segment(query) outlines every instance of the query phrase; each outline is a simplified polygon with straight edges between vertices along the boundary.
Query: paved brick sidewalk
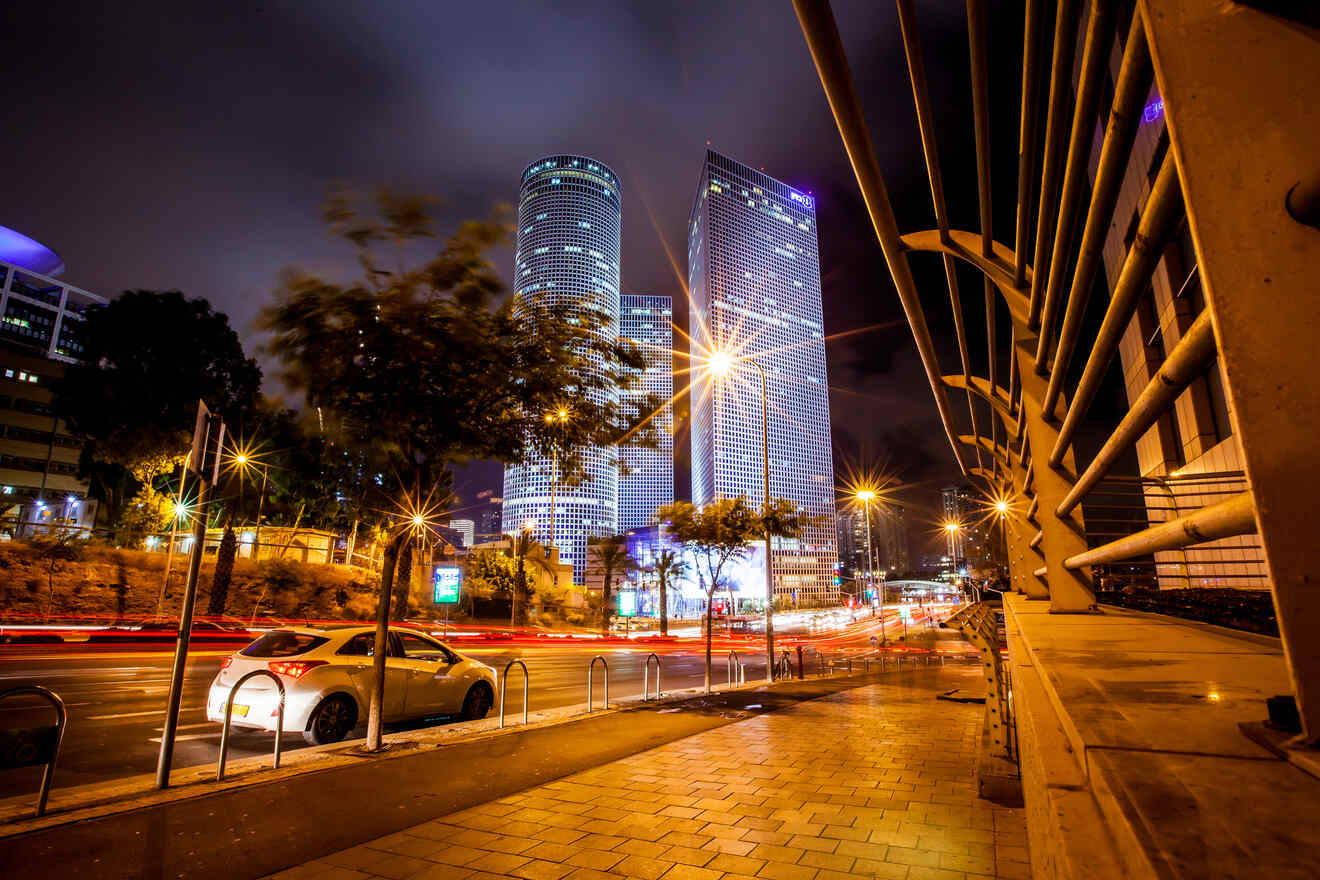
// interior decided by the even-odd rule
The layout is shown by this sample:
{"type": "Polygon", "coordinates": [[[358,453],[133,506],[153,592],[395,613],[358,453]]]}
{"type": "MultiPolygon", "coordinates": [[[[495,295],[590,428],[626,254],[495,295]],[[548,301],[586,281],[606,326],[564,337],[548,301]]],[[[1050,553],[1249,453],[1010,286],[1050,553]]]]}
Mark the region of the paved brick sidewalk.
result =
{"type": "Polygon", "coordinates": [[[846,691],[780,712],[750,718],[430,822],[274,875],[281,880],[352,880],[379,876],[396,880],[490,880],[509,876],[529,880],[616,880],[620,876],[657,880],[832,880],[855,877],[924,880],[995,877],[1017,879],[1030,877],[1023,812],[978,800],[973,773],[982,706],[934,700],[934,693],[954,687],[978,693],[976,668],[953,668],[895,674],[884,683],[846,691]]]}

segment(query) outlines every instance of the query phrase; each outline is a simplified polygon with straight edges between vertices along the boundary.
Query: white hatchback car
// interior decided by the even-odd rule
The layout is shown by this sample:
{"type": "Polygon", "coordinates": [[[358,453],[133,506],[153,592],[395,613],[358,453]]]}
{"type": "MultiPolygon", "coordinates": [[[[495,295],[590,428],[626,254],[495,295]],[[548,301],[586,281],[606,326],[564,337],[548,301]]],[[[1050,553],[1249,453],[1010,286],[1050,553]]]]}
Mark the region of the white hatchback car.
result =
{"type": "MultiPolygon", "coordinates": [[[[284,732],[300,732],[310,744],[339,742],[365,718],[372,684],[375,629],[366,625],[332,629],[288,628],[273,630],[224,660],[210,688],[207,703],[207,718],[223,724],[226,704],[235,682],[254,670],[266,670],[280,677],[286,693],[284,732]]],[[[493,705],[496,677],[493,668],[461,655],[421,632],[392,626],[389,631],[383,709],[385,722],[445,715],[474,719],[483,718],[493,705]]],[[[231,727],[275,731],[279,691],[270,677],[262,675],[247,680],[235,696],[231,727]]]]}

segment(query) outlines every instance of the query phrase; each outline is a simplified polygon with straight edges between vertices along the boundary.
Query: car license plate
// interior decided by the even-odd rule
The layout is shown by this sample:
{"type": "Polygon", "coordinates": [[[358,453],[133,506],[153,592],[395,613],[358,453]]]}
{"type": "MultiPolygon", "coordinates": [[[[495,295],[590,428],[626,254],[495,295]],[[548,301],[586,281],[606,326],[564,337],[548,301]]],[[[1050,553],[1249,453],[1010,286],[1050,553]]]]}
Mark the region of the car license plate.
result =
{"type": "Polygon", "coordinates": [[[233,715],[241,717],[245,717],[248,712],[249,707],[245,705],[236,705],[233,706],[233,715]]]}

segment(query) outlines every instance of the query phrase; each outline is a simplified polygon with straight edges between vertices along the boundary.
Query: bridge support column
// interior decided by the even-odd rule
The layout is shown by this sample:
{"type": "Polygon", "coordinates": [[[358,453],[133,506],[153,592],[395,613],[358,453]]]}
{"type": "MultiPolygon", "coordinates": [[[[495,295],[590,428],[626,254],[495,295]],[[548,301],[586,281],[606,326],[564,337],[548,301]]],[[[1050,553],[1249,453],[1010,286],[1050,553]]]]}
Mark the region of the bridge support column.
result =
{"type": "MultiPolygon", "coordinates": [[[[1064,559],[1087,549],[1080,507],[1061,519],[1054,511],[1071,488],[1073,481],[1069,476],[1075,469],[1071,448],[1057,470],[1048,466],[1048,452],[1054,448],[1063,411],[1062,398],[1048,422],[1040,406],[1048,386],[1045,379],[1037,374],[1034,353],[1027,348],[1035,342],[1035,337],[1024,332],[1019,334],[1013,350],[1022,384],[1022,405],[1025,409],[1024,428],[1031,451],[1031,482],[1038,502],[1036,515],[1043,538],[1034,550],[1025,554],[1029,563],[1038,554],[1043,560],[1046,573],[1044,587],[1049,597],[1051,613],[1084,613],[1098,610],[1089,573],[1065,569],[1064,559]]],[[[1025,589],[1028,596],[1033,597],[1033,589],[1025,589]]],[[[1029,579],[1039,582],[1033,573],[1029,579]]]]}

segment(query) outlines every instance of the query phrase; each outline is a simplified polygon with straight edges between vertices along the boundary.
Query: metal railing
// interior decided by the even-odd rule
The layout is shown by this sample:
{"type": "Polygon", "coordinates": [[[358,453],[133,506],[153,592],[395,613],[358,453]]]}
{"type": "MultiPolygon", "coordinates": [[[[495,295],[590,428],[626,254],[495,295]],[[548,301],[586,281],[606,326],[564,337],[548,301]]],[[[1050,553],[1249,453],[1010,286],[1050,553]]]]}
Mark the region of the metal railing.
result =
{"type": "Polygon", "coordinates": [[[0,769],[14,769],[44,764],[39,790],[35,817],[45,815],[49,793],[67,722],[67,712],[62,699],[53,691],[38,685],[17,686],[0,692],[0,701],[17,696],[29,695],[44,698],[55,710],[57,718],[55,726],[4,730],[4,749],[0,753],[0,769]]]}
{"type": "Polygon", "coordinates": [[[727,683],[729,687],[745,685],[745,670],[744,665],[739,659],[735,650],[730,650],[726,658],[727,683]]]}
{"type": "Polygon", "coordinates": [[[587,687],[587,711],[589,715],[593,710],[593,677],[595,665],[599,660],[604,670],[602,709],[609,709],[609,670],[607,661],[603,656],[597,655],[592,658],[589,665],[587,687]]]}
{"type": "Polygon", "coordinates": [[[521,659],[515,658],[506,665],[501,674],[500,683],[500,708],[498,724],[498,729],[503,729],[505,725],[506,691],[508,675],[513,665],[518,665],[521,669],[523,677],[523,698],[522,721],[523,725],[528,724],[529,688],[529,672],[526,663],[521,659]]]}
{"type": "Polygon", "coordinates": [[[231,688],[225,706],[216,777],[218,781],[224,780],[233,707],[237,692],[246,681],[258,676],[267,676],[275,682],[279,696],[277,708],[277,720],[274,739],[273,769],[278,769],[280,764],[282,737],[286,697],[284,685],[278,676],[266,669],[258,669],[243,675],[231,688]]]}
{"type": "Polygon", "coordinates": [[[651,665],[653,659],[655,663],[656,694],[655,699],[659,699],[661,695],[660,679],[661,671],[661,660],[654,652],[648,655],[644,662],[642,699],[644,702],[649,700],[649,672],[651,665]]]}
{"type": "Polygon", "coordinates": [[[937,228],[901,233],[828,0],[793,0],[797,16],[910,327],[953,455],[965,476],[983,483],[988,500],[1009,505],[1001,515],[1013,588],[1061,613],[1087,613],[1097,609],[1091,567],[1257,532],[1308,743],[1320,742],[1320,655],[1306,647],[1320,623],[1306,575],[1314,554],[1304,522],[1320,482],[1320,388],[1307,373],[1313,354],[1306,328],[1320,325],[1311,267],[1320,262],[1314,210],[1295,210],[1289,188],[1317,191],[1313,140],[1320,114],[1303,85],[1320,75],[1320,58],[1304,34],[1274,27],[1267,11],[1248,5],[1184,4],[1150,16],[1141,2],[1121,28],[1116,2],[1058,2],[1049,28],[1046,3],[1028,0],[1022,21],[1021,92],[990,100],[989,12],[983,0],[966,3],[978,229],[951,228],[915,0],[897,0],[901,35],[937,228]],[[1121,459],[1157,430],[1142,472],[1161,472],[1191,449],[1197,470],[1216,443],[1230,443],[1247,476],[1242,489],[1228,497],[1204,498],[1133,534],[1087,535],[1083,504],[1121,459]],[[909,262],[923,252],[941,255],[962,369],[943,372],[909,262]],[[1074,443],[1126,338],[1138,355],[1123,352],[1125,379],[1140,375],[1145,384],[1129,390],[1128,410],[1088,463],[1074,443]],[[1009,245],[996,241],[991,223],[991,128],[1017,139],[1016,222],[1009,245]],[[982,375],[973,367],[954,260],[969,264],[983,277],[987,347],[982,375]],[[1084,319],[1095,282],[1108,276],[1112,288],[1099,328],[1089,331],[1084,319]],[[1241,120],[1245,114],[1270,119],[1268,156],[1241,120]],[[1203,47],[1210,38],[1242,55],[1246,77],[1203,47]],[[972,433],[961,433],[950,393],[966,396],[972,433]],[[1222,425],[1211,401],[1221,379],[1230,424],[1222,425]],[[1013,108],[1012,124],[991,125],[991,106],[1013,108]],[[1303,69],[1261,63],[1265,54],[1299,59],[1303,69]],[[1167,440],[1190,417],[1195,437],[1167,440]],[[1105,79],[1113,56],[1121,59],[1112,87],[1105,79]],[[1008,314],[1008,334],[996,327],[996,315],[1008,314]],[[1148,301],[1159,323],[1141,316],[1148,301]],[[1157,80],[1160,102],[1146,105],[1157,80]],[[1203,39],[1185,39],[1192,26],[1203,39]]]}

